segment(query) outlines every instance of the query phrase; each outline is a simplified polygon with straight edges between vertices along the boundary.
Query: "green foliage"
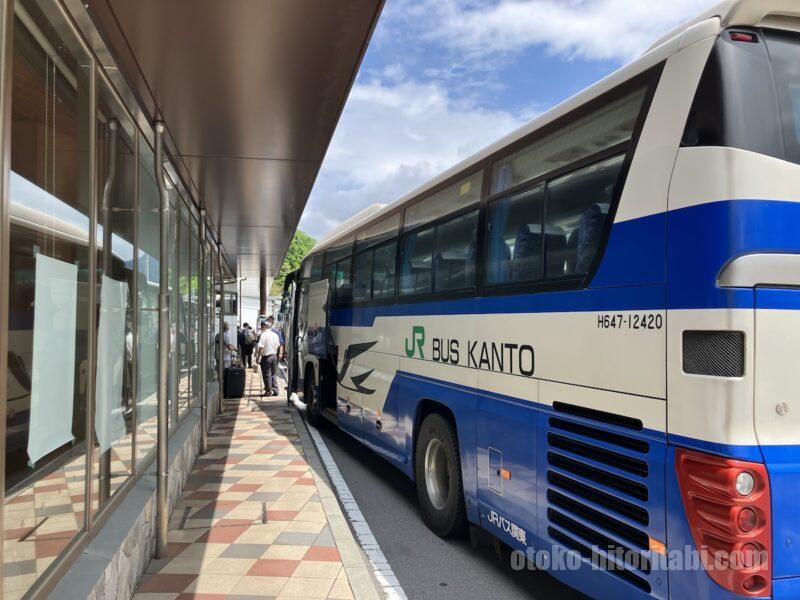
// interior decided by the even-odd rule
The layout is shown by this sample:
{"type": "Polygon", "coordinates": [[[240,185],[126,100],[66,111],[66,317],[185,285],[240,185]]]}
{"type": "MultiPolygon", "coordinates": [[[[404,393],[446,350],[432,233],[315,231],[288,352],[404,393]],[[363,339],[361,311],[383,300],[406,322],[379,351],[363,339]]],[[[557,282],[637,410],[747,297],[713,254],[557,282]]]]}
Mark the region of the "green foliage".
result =
{"type": "Polygon", "coordinates": [[[291,242],[286,256],[277,276],[274,280],[270,295],[275,295],[280,296],[283,292],[283,288],[285,280],[287,274],[299,268],[302,260],[315,244],[316,240],[302,231],[298,229],[295,234],[291,242]]]}

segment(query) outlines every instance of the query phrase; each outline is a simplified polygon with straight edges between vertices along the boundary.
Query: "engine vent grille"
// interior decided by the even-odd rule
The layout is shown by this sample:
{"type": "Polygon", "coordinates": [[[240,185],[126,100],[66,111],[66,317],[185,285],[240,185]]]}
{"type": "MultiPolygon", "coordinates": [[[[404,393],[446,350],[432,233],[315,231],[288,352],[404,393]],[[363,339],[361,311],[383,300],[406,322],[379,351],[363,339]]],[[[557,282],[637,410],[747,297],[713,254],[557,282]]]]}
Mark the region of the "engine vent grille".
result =
{"type": "Polygon", "coordinates": [[[735,378],[744,376],[745,367],[745,339],[744,332],[735,331],[689,330],[683,332],[683,372],[688,374],[735,378]]]}
{"type": "Polygon", "coordinates": [[[640,433],[641,424],[625,417],[556,403],[554,407],[555,414],[548,417],[546,430],[547,506],[548,535],[555,542],[575,551],[598,568],[646,593],[652,593],[655,577],[650,558],[650,530],[653,525],[650,478],[659,476],[651,472],[651,441],[640,433]]]}

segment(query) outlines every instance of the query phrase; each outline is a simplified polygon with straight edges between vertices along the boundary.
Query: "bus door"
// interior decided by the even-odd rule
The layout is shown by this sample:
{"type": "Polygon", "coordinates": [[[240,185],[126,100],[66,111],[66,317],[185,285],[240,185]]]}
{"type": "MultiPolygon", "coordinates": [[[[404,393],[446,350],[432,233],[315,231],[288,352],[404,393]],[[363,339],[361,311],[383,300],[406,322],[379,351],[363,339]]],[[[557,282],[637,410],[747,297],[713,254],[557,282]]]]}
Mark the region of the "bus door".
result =
{"type": "Polygon", "coordinates": [[[290,394],[296,390],[297,386],[297,357],[296,353],[297,331],[297,321],[296,317],[298,304],[297,300],[299,295],[296,281],[292,281],[289,285],[286,291],[285,296],[286,307],[284,321],[284,326],[285,354],[287,361],[287,386],[290,394]]]}

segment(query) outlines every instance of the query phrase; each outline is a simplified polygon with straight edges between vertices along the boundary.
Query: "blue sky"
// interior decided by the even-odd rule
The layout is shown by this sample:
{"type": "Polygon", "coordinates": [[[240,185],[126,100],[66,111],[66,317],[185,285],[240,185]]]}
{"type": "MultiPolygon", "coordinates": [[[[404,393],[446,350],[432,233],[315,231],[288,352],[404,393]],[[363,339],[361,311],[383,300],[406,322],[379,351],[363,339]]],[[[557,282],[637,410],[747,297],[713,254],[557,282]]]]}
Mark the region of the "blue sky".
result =
{"type": "Polygon", "coordinates": [[[372,203],[389,203],[638,56],[660,36],[715,3],[711,0],[388,0],[330,146],[299,227],[318,239],[341,222],[372,203]]]}

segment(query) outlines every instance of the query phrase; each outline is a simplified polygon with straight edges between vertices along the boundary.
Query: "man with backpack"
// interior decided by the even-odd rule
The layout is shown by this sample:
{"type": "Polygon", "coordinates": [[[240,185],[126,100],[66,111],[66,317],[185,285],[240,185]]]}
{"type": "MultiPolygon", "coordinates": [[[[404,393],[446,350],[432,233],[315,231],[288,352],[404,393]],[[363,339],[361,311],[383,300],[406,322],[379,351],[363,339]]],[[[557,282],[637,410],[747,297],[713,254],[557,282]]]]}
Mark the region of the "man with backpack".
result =
{"type": "Polygon", "coordinates": [[[252,357],[255,341],[255,337],[252,329],[248,323],[245,322],[243,332],[243,365],[249,368],[252,367],[252,357]]]}

